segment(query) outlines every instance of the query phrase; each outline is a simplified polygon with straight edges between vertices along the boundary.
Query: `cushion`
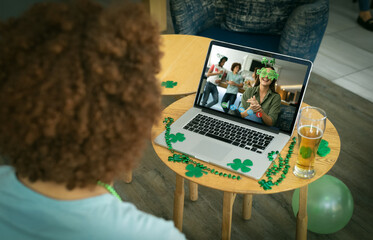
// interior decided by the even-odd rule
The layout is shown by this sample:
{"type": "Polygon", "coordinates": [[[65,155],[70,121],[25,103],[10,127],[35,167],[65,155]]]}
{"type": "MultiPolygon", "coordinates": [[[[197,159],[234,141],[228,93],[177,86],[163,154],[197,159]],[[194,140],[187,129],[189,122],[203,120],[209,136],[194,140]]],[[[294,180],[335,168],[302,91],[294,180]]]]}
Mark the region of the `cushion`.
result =
{"type": "Polygon", "coordinates": [[[279,49],[280,53],[308,59],[314,61],[317,53],[328,22],[329,2],[326,0],[317,0],[315,3],[302,5],[295,9],[289,18],[282,34],[279,49]]]}
{"type": "Polygon", "coordinates": [[[233,31],[242,32],[276,34],[280,34],[285,25],[288,18],[294,9],[298,6],[305,3],[311,2],[312,0],[257,0],[248,1],[246,0],[231,0],[227,6],[225,21],[221,25],[222,28],[233,31]]]}

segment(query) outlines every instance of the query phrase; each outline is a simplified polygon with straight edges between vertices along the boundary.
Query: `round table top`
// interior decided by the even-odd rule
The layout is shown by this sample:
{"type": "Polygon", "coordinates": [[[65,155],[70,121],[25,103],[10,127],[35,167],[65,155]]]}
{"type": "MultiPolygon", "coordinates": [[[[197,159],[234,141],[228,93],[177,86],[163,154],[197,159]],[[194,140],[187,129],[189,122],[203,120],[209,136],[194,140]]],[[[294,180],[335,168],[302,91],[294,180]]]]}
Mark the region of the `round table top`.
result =
{"type": "MultiPolygon", "coordinates": [[[[338,158],[340,150],[340,139],[337,131],[333,124],[327,119],[325,132],[323,138],[329,142],[330,152],[326,157],[321,157],[317,156],[315,160],[315,167],[316,175],[311,179],[302,179],[297,177],[292,173],[297,156],[297,147],[294,148],[294,153],[290,159],[289,163],[291,167],[285,179],[277,186],[273,186],[271,190],[265,190],[259,186],[258,181],[217,166],[195,159],[195,161],[201,163],[209,168],[213,168],[217,170],[242,176],[240,180],[235,180],[220,176],[215,175],[210,173],[199,178],[192,177],[192,178],[185,176],[186,170],[185,171],[186,164],[168,161],[168,156],[173,155],[169,150],[154,143],[152,143],[156,153],[162,161],[166,165],[177,174],[189,180],[201,185],[222,191],[246,194],[268,194],[286,191],[302,187],[316,180],[328,172],[336,162],[338,158]]],[[[165,117],[171,117],[175,120],[178,118],[193,106],[195,94],[193,94],[178,100],[163,110],[162,117],[158,123],[153,126],[152,131],[153,139],[166,129],[163,121],[165,117]]],[[[281,152],[282,157],[286,156],[290,144],[290,140],[281,152]]],[[[277,180],[278,175],[273,177],[273,182],[277,180]]],[[[302,107],[308,105],[303,103],[302,107]]]]}
{"type": "Polygon", "coordinates": [[[177,82],[177,85],[172,88],[167,88],[162,85],[162,95],[188,95],[196,92],[201,76],[206,56],[211,39],[197,36],[189,35],[169,34],[171,35],[161,35],[162,41],[161,49],[164,54],[161,60],[161,72],[156,76],[161,82],[172,81],[177,82]]]}

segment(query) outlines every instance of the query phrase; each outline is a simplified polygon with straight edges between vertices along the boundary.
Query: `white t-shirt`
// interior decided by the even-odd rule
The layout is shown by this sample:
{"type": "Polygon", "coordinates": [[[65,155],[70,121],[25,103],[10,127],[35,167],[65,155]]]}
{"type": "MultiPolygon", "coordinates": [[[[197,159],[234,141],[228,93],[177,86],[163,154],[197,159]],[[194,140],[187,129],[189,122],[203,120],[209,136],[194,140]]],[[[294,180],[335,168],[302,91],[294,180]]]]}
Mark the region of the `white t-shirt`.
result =
{"type": "Polygon", "coordinates": [[[49,198],[34,191],[25,186],[18,180],[12,167],[6,166],[0,166],[0,239],[9,239],[14,240],[23,239],[40,240],[53,239],[86,240],[127,239],[144,240],[163,239],[174,240],[185,239],[185,236],[176,229],[172,221],[168,221],[143,212],[139,210],[131,203],[120,201],[111,194],[104,194],[99,196],[78,200],[58,200],[49,198]]]}
{"type": "Polygon", "coordinates": [[[218,72],[223,71],[223,73],[218,75],[209,76],[207,79],[207,82],[210,82],[214,84],[214,85],[218,85],[219,84],[214,81],[221,79],[223,75],[223,74],[227,72],[227,70],[222,67],[221,67],[218,65],[212,65],[209,70],[210,71],[213,73],[217,73],[218,72]]]}

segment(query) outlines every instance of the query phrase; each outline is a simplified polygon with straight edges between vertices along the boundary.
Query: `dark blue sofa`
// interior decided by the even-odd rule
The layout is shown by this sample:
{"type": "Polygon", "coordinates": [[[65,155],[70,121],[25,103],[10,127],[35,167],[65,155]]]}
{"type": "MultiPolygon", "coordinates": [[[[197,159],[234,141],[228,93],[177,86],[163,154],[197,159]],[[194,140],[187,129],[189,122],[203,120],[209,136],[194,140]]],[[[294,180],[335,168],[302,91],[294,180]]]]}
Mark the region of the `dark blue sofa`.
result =
{"type": "Polygon", "coordinates": [[[197,35],[219,40],[294,56],[307,59],[314,61],[326,28],[328,20],[329,8],[329,0],[170,0],[170,10],[175,31],[175,33],[180,34],[197,35]]]}

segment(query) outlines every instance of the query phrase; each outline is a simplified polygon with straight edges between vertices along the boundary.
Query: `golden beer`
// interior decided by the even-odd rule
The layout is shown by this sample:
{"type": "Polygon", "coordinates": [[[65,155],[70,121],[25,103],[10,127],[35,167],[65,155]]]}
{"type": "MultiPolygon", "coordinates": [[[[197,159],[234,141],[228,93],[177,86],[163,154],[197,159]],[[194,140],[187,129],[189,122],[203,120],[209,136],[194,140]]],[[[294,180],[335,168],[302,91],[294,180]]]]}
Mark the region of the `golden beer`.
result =
{"type": "Polygon", "coordinates": [[[298,158],[295,165],[294,169],[293,174],[301,178],[311,178],[315,175],[314,164],[317,151],[325,130],[326,122],[326,113],[322,109],[315,107],[308,106],[301,109],[300,114],[298,120],[298,125],[297,129],[298,133],[298,158]]]}
{"type": "Polygon", "coordinates": [[[296,168],[301,171],[313,172],[314,168],[314,163],[319,144],[323,135],[323,131],[316,127],[307,126],[303,126],[298,129],[298,159],[296,163],[296,168]]]}

